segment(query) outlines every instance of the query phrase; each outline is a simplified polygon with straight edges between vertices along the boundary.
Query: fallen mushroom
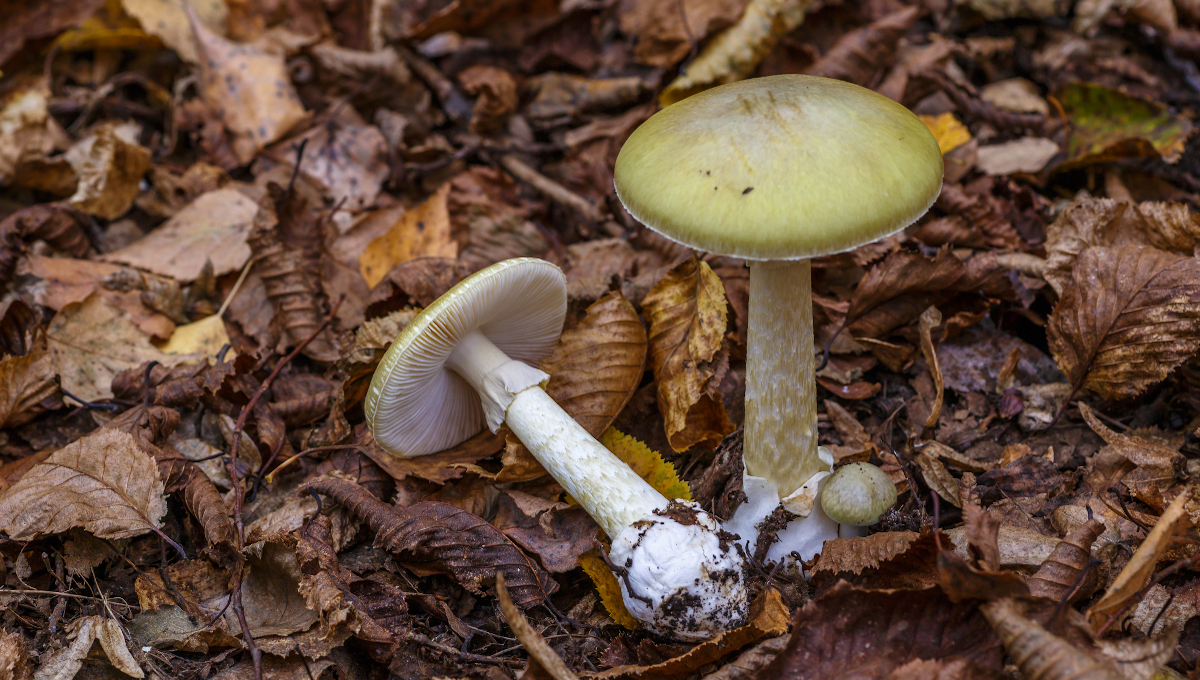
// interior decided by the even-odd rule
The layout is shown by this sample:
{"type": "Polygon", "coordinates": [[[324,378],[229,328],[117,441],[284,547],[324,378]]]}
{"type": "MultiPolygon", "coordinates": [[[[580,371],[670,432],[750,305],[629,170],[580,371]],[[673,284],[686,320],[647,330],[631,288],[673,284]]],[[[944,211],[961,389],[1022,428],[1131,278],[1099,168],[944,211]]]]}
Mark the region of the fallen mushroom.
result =
{"type": "Polygon", "coordinates": [[[778,505],[801,517],[780,534],[767,559],[777,559],[794,551],[806,559],[820,551],[823,541],[837,536],[837,523],[827,517],[815,500],[833,459],[818,451],[814,352],[809,258],[846,251],[897,232],[920,217],[938,197],[944,168],[936,139],[916,116],[894,101],[856,85],[813,76],[781,75],[726,84],[685,99],[653,115],[628,138],[615,163],[616,195],[634,218],[670,238],[700,250],[750,260],[744,453],[746,502],[727,526],[744,538],[756,536],[755,526],[778,505]]]}
{"type": "Polygon", "coordinates": [[[653,632],[682,640],[702,640],[743,623],[749,610],[742,558],[732,537],[695,503],[665,498],[565,413],[542,388],[550,376],[528,364],[550,353],[561,332],[567,304],[566,280],[559,267],[535,258],[517,258],[497,263],[463,280],[421,312],[397,337],[377,367],[363,408],[377,444],[395,456],[410,457],[436,452],[465,440],[487,425],[494,433],[505,424],[556,481],[592,516],[613,542],[609,557],[620,579],[626,608],[653,632]]]}

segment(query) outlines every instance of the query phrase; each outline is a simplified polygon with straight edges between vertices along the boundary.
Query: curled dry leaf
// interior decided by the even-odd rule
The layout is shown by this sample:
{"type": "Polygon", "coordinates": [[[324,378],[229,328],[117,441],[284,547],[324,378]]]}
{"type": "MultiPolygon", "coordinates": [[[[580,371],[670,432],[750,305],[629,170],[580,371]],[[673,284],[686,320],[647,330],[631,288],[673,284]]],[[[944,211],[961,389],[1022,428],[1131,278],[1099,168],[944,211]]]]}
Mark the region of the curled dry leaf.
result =
{"type": "Polygon", "coordinates": [[[914,458],[927,485],[943,499],[957,507],[961,507],[962,502],[957,482],[950,474],[938,458],[922,450],[914,458]]]}
{"type": "Polygon", "coordinates": [[[929,415],[924,424],[925,428],[933,427],[940,417],[942,409],[944,396],[944,381],[931,333],[933,329],[942,324],[942,314],[937,308],[931,306],[922,313],[918,320],[921,343],[921,352],[929,367],[936,391],[936,396],[929,415]]]}
{"type": "MultiPolygon", "coordinates": [[[[665,107],[692,95],[718,85],[738,81],[750,75],[762,60],[772,51],[779,40],[800,25],[812,0],[750,0],[737,23],[715,37],[678,77],[665,88],[659,98],[660,105],[665,107]]],[[[661,4],[664,9],[670,4],[661,4]]]]}
{"type": "Polygon", "coordinates": [[[1089,585],[1087,581],[1077,584],[1077,580],[1091,558],[1091,547],[1099,535],[1105,531],[1105,525],[1092,517],[1068,533],[1038,570],[1028,581],[1029,588],[1032,595],[1058,601],[1068,599],[1072,602],[1090,594],[1095,588],[1094,577],[1087,579],[1093,582],[1089,585]]]}
{"type": "Polygon", "coordinates": [[[1083,677],[1098,680],[1122,680],[1123,676],[1112,667],[1098,662],[1084,651],[1074,647],[1066,641],[1054,635],[1037,623],[1025,617],[1019,604],[1014,599],[1003,599],[980,606],[981,610],[993,628],[1011,657],[1016,661],[1024,677],[1052,680],[1064,680],[1083,677]]]}
{"type": "Polygon", "coordinates": [[[111,664],[126,675],[137,678],[142,678],[146,676],[130,653],[119,623],[100,614],[80,618],[71,623],[70,635],[74,638],[70,645],[59,650],[41,665],[34,675],[34,680],[68,680],[78,673],[94,642],[99,640],[106,655],[111,664]]]}
{"type": "Polygon", "coordinates": [[[937,588],[918,590],[859,590],[845,583],[840,583],[796,612],[792,634],[787,646],[758,677],[764,680],[812,680],[830,678],[879,678],[913,660],[961,660],[981,669],[1001,667],[1002,649],[975,603],[954,604],[937,588]],[[911,618],[914,611],[921,612],[920,625],[914,625],[911,618]]]}
{"type": "Polygon", "coordinates": [[[707,264],[693,257],[669,271],[643,300],[643,310],[649,322],[651,365],[658,383],[658,404],[664,420],[667,437],[673,449],[683,451],[694,445],[715,446],[734,429],[729,420],[717,388],[728,365],[728,351],[722,349],[727,319],[727,306],[722,282],[707,264]]]}
{"type": "Polygon", "coordinates": [[[517,603],[524,608],[543,602],[558,585],[497,529],[479,517],[449,504],[435,501],[424,501],[405,508],[398,508],[382,502],[358,485],[338,479],[320,479],[309,483],[300,490],[312,489],[345,505],[353,515],[364,521],[375,535],[376,544],[396,554],[405,565],[421,573],[447,573],[468,590],[478,593],[499,574],[506,575],[517,603]]]}
{"type": "Polygon", "coordinates": [[[87,436],[61,449],[30,470],[12,487],[0,497],[0,525],[13,540],[28,540],[40,535],[63,532],[74,527],[80,527],[100,538],[116,539],[136,536],[156,529],[167,509],[163,485],[153,459],[140,449],[132,436],[124,432],[106,429],[87,436]]]}
{"type": "Polygon", "coordinates": [[[107,122],[98,126],[68,151],[66,156],[79,180],[76,190],[69,200],[74,207],[85,213],[112,220],[127,212],[140,191],[140,182],[152,163],[150,151],[138,144],[139,125],[130,123],[107,122]]]}
{"type": "MultiPolygon", "coordinates": [[[[154,457],[158,472],[164,483],[166,493],[182,493],[182,499],[188,510],[201,525],[207,545],[207,551],[219,565],[227,569],[233,569],[241,563],[237,548],[237,531],[219,491],[212,480],[196,465],[171,448],[162,449],[141,440],[138,444],[154,457]]],[[[156,405],[153,409],[162,409],[156,405]]]]}
{"type": "Polygon", "coordinates": [[[1059,366],[1067,376],[1073,391],[1087,389],[1105,398],[1133,398],[1161,380],[1200,349],[1200,259],[1175,255],[1147,246],[1126,246],[1119,248],[1090,247],[1080,254],[1070,280],[1047,323],[1049,346],[1059,366]]]}
{"type": "Polygon", "coordinates": [[[689,0],[681,5],[665,3],[648,3],[635,0],[624,0],[619,4],[618,15],[621,30],[627,34],[638,36],[634,54],[639,62],[668,69],[685,57],[691,48],[692,41],[734,23],[747,5],[746,0],[689,0]]]}
{"type": "Polygon", "coordinates": [[[1133,597],[1139,594],[1153,574],[1157,564],[1167,550],[1175,533],[1189,522],[1186,506],[1191,494],[1185,489],[1170,504],[1126,565],[1109,586],[1103,597],[1089,608],[1087,613],[1093,629],[1097,630],[1106,623],[1108,617],[1117,615],[1133,597]]]}

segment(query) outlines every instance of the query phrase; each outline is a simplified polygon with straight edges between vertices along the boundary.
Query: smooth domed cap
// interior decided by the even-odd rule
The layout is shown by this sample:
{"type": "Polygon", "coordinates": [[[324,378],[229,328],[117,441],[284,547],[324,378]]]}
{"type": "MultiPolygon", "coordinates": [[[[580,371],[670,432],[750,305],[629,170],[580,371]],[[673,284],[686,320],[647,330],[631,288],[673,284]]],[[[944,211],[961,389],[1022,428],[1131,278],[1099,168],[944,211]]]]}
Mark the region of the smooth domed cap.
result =
{"type": "Polygon", "coordinates": [[[377,443],[388,452],[405,458],[437,452],[466,440],[484,428],[485,418],[480,396],[467,381],[444,365],[461,340],[477,329],[510,358],[534,365],[553,350],[562,331],[567,305],[566,280],[561,270],[553,264],[534,258],[516,258],[497,263],[464,279],[419,314],[397,337],[377,367],[364,403],[364,411],[377,443]]]}
{"type": "Polygon", "coordinates": [[[821,505],[826,514],[838,523],[859,526],[874,524],[897,500],[896,487],[886,473],[876,466],[868,463],[854,462],[837,469],[825,482],[821,494],[821,505]]]}
{"type": "Polygon", "coordinates": [[[669,106],[651,117],[628,138],[615,163],[615,187],[620,200],[637,220],[672,239],[704,251],[756,260],[797,259],[841,252],[895,233],[920,217],[939,196],[944,166],[938,144],[926,126],[902,105],[857,85],[815,76],[783,75],[748,80],[716,87],[669,106]]]}

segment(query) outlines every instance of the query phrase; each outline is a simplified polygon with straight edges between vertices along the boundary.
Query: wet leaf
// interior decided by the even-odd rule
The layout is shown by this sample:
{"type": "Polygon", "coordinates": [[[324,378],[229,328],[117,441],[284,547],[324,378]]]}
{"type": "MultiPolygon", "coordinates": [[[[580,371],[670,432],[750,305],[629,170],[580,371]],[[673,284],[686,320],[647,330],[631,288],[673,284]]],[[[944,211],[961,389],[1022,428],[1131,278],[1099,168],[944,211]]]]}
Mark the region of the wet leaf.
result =
{"type": "Polygon", "coordinates": [[[673,449],[683,451],[694,445],[714,446],[733,429],[716,389],[727,365],[728,353],[721,348],[726,328],[727,306],[722,283],[706,263],[692,257],[668,272],[643,300],[643,310],[650,324],[650,347],[651,367],[658,382],[658,405],[664,419],[668,439],[673,449]]]}
{"type": "Polygon", "coordinates": [[[1072,272],[1072,276],[1047,324],[1050,348],[1059,366],[1067,376],[1073,391],[1086,389],[1106,398],[1132,398],[1166,377],[1169,372],[1192,356],[1200,345],[1200,261],[1144,246],[1126,246],[1119,248],[1088,248],[1081,253],[1072,272]]]}
{"type": "Polygon", "coordinates": [[[0,524],[11,539],[23,540],[46,534],[61,533],[73,527],[83,528],[100,538],[118,539],[140,535],[156,529],[166,511],[163,483],[159,476],[153,459],[140,449],[131,435],[113,430],[101,430],[61,449],[25,474],[20,481],[0,496],[0,524]]]}

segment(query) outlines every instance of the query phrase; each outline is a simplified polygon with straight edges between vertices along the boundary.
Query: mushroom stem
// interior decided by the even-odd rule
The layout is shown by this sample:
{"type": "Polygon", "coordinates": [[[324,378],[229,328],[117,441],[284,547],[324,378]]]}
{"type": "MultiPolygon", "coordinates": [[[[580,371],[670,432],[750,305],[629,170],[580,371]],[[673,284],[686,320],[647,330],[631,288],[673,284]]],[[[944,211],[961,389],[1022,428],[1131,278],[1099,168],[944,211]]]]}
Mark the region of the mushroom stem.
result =
{"type": "Polygon", "coordinates": [[[588,513],[611,538],[617,536],[622,530],[657,510],[667,508],[668,500],[593,437],[563,410],[542,388],[534,386],[521,392],[513,400],[508,410],[506,424],[548,472],[588,513]]]}
{"type": "Polygon", "coordinates": [[[817,450],[817,417],[810,261],[752,261],[750,267],[744,446],[745,474],[767,479],[776,486],[780,498],[785,499],[823,469],[817,450]]]}
{"type": "Polygon", "coordinates": [[[447,360],[447,365],[467,381],[481,396],[490,427],[496,417],[495,430],[505,423],[537,460],[591,516],[611,538],[638,520],[668,506],[668,500],[593,437],[556,403],[539,385],[549,377],[545,373],[509,357],[481,333],[476,330],[465,337],[447,360]]]}

